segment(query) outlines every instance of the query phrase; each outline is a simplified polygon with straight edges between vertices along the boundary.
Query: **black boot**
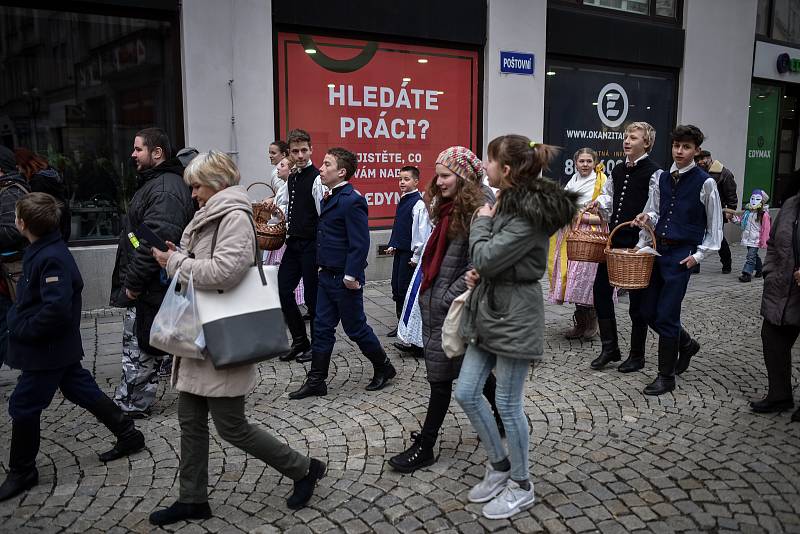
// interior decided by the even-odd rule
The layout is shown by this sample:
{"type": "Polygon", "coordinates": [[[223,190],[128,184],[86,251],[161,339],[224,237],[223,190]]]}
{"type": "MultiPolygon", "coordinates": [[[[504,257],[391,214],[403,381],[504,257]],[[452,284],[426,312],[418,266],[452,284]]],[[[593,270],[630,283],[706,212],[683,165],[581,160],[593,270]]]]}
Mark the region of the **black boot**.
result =
{"type": "Polygon", "coordinates": [[[618,344],[617,328],[615,319],[598,319],[598,323],[601,339],[602,349],[600,355],[589,364],[591,368],[597,370],[601,369],[609,363],[621,360],[621,356],[618,344]]]}
{"type": "Polygon", "coordinates": [[[212,513],[208,502],[202,503],[182,503],[177,501],[167,508],[153,512],[149,518],[150,523],[157,526],[166,525],[189,519],[208,519],[212,517],[212,513]]]}
{"type": "Polygon", "coordinates": [[[323,396],[327,395],[327,386],[326,381],[328,374],[330,359],[330,354],[318,353],[312,353],[311,367],[308,372],[306,380],[298,390],[294,391],[289,394],[289,399],[294,400],[298,400],[312,396],[323,396]]]}
{"type": "Polygon", "coordinates": [[[436,462],[436,457],[433,450],[434,444],[423,437],[420,433],[412,432],[411,435],[412,444],[408,449],[397,455],[389,459],[388,463],[394,469],[402,473],[411,473],[417,470],[431,465],[436,462]]]}
{"type": "Polygon", "coordinates": [[[305,477],[295,482],[293,492],[287,499],[287,506],[291,509],[299,509],[304,507],[310,499],[313,493],[318,481],[324,477],[326,470],[326,464],[316,459],[312,458],[310,461],[309,470],[305,477]]]}
{"type": "Polygon", "coordinates": [[[396,370],[391,363],[384,350],[381,347],[380,352],[364,354],[373,364],[374,372],[373,377],[365,389],[368,391],[374,391],[383,389],[386,385],[388,381],[396,376],[396,370]]]}
{"type": "Polygon", "coordinates": [[[291,361],[310,350],[311,346],[309,341],[307,337],[304,337],[297,340],[293,340],[291,348],[287,353],[280,356],[279,359],[285,362],[291,361]]]}
{"type": "Polygon", "coordinates": [[[135,426],[134,422],[107,396],[103,395],[94,405],[88,408],[91,413],[114,434],[117,439],[116,445],[110,450],[99,455],[100,462],[109,462],[142,450],[145,446],[144,436],[135,426]]]}
{"type": "Polygon", "coordinates": [[[39,420],[31,422],[12,422],[12,432],[9,456],[9,471],[4,482],[0,486],[0,501],[4,501],[12,498],[33,487],[38,484],[38,472],[35,465],[35,461],[39,448],[39,420]]]}
{"type": "Polygon", "coordinates": [[[644,394],[656,396],[670,392],[675,389],[675,369],[678,356],[679,344],[679,338],[666,338],[660,335],[659,340],[658,367],[658,375],[656,379],[643,390],[644,394]]]}
{"type": "Polygon", "coordinates": [[[772,400],[768,397],[764,399],[750,402],[750,406],[753,412],[758,413],[775,413],[785,411],[794,408],[794,403],[791,397],[786,399],[778,400],[772,400]]]}
{"type": "Polygon", "coordinates": [[[679,343],[679,355],[675,371],[676,375],[680,375],[689,368],[691,358],[701,349],[699,343],[690,336],[687,331],[681,328],[679,343]]]}
{"type": "Polygon", "coordinates": [[[643,369],[645,362],[645,348],[648,331],[647,324],[632,326],[630,346],[629,356],[618,368],[618,372],[627,373],[633,372],[643,369]]]}

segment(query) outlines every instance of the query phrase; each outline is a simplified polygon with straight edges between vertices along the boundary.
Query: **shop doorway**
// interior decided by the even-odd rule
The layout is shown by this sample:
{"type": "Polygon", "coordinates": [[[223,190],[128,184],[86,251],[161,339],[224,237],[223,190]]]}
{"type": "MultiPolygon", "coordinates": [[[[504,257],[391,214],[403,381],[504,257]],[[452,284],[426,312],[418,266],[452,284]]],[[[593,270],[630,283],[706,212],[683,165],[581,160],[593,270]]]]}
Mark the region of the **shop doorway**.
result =
{"type": "Polygon", "coordinates": [[[800,165],[800,107],[800,84],[786,84],[783,89],[783,93],[780,104],[777,155],[777,166],[773,190],[775,194],[770,203],[773,207],[780,207],[784,201],[800,189],[800,173],[798,169],[800,165]]]}

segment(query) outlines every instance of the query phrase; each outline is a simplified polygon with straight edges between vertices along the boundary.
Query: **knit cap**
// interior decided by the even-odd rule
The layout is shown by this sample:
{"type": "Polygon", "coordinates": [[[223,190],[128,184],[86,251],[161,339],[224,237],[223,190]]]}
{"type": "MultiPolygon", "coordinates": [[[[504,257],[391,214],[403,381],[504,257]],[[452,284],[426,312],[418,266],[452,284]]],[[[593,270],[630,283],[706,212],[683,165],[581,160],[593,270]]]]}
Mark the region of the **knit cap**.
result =
{"type": "Polygon", "coordinates": [[[4,173],[8,173],[17,170],[17,166],[15,156],[13,152],[8,148],[4,146],[0,145],[0,170],[4,173]]]}
{"type": "Polygon", "coordinates": [[[446,167],[461,178],[482,184],[484,176],[483,166],[481,160],[468,148],[461,146],[452,146],[441,152],[436,160],[436,164],[440,164],[446,167]]]}

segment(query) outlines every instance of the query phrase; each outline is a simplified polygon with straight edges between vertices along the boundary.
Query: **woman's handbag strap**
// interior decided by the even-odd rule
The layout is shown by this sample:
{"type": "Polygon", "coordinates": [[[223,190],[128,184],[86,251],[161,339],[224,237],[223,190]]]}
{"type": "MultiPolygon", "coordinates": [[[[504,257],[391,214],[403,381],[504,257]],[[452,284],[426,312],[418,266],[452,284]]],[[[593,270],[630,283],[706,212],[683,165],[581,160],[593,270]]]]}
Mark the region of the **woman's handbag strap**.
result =
{"type": "MultiPolygon", "coordinates": [[[[247,214],[252,227],[255,240],[254,251],[254,264],[258,269],[262,283],[262,285],[267,286],[267,281],[263,269],[263,265],[258,256],[258,243],[255,225],[252,215],[250,212],[243,208],[237,208],[228,212],[238,211],[242,211],[247,214]]],[[[216,245],[219,229],[223,216],[218,221],[212,238],[211,251],[211,256],[213,259],[214,252],[216,245]]]]}

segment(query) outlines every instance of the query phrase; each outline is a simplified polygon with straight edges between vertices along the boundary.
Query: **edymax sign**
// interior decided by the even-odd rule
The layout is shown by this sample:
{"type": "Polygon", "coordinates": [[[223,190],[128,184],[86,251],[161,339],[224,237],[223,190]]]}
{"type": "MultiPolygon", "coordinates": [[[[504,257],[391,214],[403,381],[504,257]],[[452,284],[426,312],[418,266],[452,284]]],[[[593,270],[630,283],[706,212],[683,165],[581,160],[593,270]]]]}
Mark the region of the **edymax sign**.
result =
{"type": "Polygon", "coordinates": [[[282,139],[293,128],[306,129],[312,137],[313,151],[312,161],[318,166],[329,147],[341,146],[355,153],[359,163],[352,184],[367,199],[371,228],[391,226],[399,199],[398,186],[399,169],[407,164],[417,166],[421,172],[420,190],[426,187],[435,170],[435,159],[442,150],[453,145],[461,145],[475,149],[477,144],[478,112],[478,53],[473,51],[278,32],[278,127],[282,139]]]}

